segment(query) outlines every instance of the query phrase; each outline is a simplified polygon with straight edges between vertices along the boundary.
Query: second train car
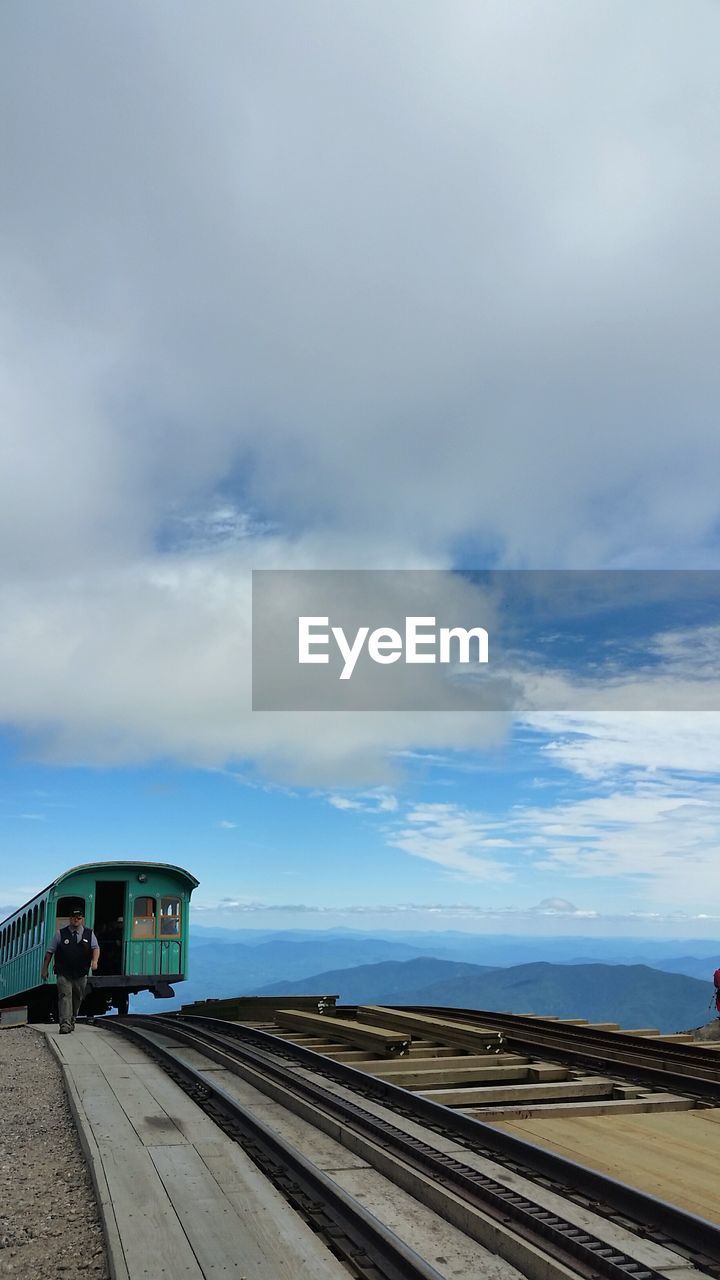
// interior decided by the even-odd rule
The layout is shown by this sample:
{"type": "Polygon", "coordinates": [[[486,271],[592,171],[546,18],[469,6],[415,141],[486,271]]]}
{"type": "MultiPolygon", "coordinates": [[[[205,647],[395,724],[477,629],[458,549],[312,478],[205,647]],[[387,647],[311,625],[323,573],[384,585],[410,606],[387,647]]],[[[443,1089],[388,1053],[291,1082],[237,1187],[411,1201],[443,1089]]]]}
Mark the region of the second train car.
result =
{"type": "Polygon", "coordinates": [[[89,984],[82,1012],[94,1016],[114,1008],[121,1014],[128,1013],[129,995],[148,990],[158,997],[173,996],[172,984],[183,980],[187,973],[190,896],[199,883],[191,873],[171,864],[148,862],[101,862],[84,864],[67,871],[0,924],[0,1006],[26,1004],[31,1022],[52,1019],[57,999],[53,972],[46,984],[40,980],[42,961],[56,929],[66,926],[71,905],[82,903],[87,927],[94,929],[100,949],[99,965],[89,984]]]}

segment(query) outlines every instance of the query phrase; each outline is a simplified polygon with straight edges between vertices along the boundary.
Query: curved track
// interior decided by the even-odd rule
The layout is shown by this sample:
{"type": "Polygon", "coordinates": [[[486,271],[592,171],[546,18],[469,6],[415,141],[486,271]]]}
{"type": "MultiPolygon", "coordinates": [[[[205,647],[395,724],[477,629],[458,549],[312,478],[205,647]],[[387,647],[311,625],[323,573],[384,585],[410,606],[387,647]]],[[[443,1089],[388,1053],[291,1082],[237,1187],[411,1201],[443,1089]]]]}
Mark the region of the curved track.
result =
{"type": "MultiPolygon", "coordinates": [[[[114,1030],[142,1040],[154,1057],[169,1063],[173,1072],[189,1073],[183,1086],[196,1094],[211,1090],[205,1075],[199,1083],[197,1074],[152,1042],[143,1029],[161,1033],[189,1046],[281,1100],[322,1127],[321,1116],[374,1144],[421,1178],[442,1186],[459,1203],[510,1228],[573,1274],[618,1280],[622,1276],[640,1280],[659,1280],[659,1274],[536,1202],[414,1137],[322,1084],[327,1078],[446,1137],[575,1201],[585,1199],[594,1210],[627,1229],[630,1219],[641,1236],[677,1250],[708,1274],[720,1277],[720,1228],[597,1173],[386,1082],[380,1081],[347,1064],[330,1062],[318,1054],[267,1033],[208,1018],[151,1018],[107,1023],[114,1030]],[[297,1074],[298,1066],[313,1068],[315,1080],[297,1074]]],[[[221,1111],[227,1108],[227,1095],[221,1096],[221,1111]]]]}

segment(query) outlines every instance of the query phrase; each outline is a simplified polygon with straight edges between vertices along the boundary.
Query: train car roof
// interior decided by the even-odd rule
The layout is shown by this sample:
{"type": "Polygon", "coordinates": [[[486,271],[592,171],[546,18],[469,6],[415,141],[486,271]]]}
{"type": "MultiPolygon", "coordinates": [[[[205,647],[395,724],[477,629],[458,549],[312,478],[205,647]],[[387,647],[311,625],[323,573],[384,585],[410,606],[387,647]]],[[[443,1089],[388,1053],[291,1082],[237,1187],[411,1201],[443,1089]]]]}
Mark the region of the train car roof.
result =
{"type": "Polygon", "coordinates": [[[112,861],[94,862],[86,864],[80,864],[63,873],[47,886],[41,893],[46,893],[67,878],[76,873],[101,868],[117,867],[142,868],[174,872],[192,883],[193,889],[199,885],[199,881],[185,869],[173,864],[167,864],[159,862],[140,860],[116,860],[112,861]]]}
{"type": "Polygon", "coordinates": [[[173,864],[168,864],[150,861],[138,861],[114,860],[116,861],[95,862],[76,866],[63,873],[43,889],[37,892],[33,897],[10,913],[4,920],[0,921],[0,925],[4,925],[38,899],[42,898],[50,891],[70,876],[78,872],[110,867],[141,868],[169,871],[182,876],[194,888],[199,885],[199,881],[185,869],[173,864]]]}

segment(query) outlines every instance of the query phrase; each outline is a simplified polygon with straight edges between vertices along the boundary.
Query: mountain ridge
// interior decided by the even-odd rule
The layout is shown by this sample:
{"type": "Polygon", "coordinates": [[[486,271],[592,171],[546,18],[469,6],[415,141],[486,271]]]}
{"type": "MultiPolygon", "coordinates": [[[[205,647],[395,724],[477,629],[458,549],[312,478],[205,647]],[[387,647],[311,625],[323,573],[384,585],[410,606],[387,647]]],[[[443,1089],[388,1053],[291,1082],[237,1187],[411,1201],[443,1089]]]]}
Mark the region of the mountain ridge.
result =
{"type": "Polygon", "coordinates": [[[423,957],[406,961],[394,961],[318,973],[297,982],[266,984],[247,994],[262,995],[287,995],[313,993],[338,994],[340,1003],[378,1003],[432,1005],[473,1008],[560,1017],[576,1017],[594,1021],[614,1021],[626,1028],[653,1026],[666,1034],[706,1023],[712,1002],[712,984],[681,974],[666,973],[646,965],[625,966],[616,964],[556,965],[541,961],[503,968],[471,965],[423,957]]]}

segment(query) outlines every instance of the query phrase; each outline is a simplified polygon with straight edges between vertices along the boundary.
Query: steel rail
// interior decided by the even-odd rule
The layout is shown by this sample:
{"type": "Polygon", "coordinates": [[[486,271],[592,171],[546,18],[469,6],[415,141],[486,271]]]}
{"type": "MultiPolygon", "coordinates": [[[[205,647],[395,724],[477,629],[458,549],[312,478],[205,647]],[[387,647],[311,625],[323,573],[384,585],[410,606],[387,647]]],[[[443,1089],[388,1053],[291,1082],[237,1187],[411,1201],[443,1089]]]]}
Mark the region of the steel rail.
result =
{"type": "Polygon", "coordinates": [[[238,1042],[219,1031],[193,1031],[173,1021],[162,1024],[162,1030],[237,1074],[261,1090],[268,1091],[268,1084],[274,1086],[271,1097],[282,1091],[284,1102],[288,1094],[306,1104],[303,1114],[317,1125],[320,1112],[359,1134],[423,1176],[452,1191],[457,1198],[505,1227],[509,1226],[537,1249],[580,1276],[618,1280],[661,1280],[661,1275],[616,1247],[518,1192],[410,1135],[351,1101],[329,1092],[320,1084],[296,1075],[288,1076],[286,1067],[274,1054],[238,1042]]]}
{"type": "MultiPolygon", "coordinates": [[[[130,1019],[113,1018],[96,1022],[96,1026],[124,1036],[139,1044],[188,1095],[230,1136],[242,1146],[245,1152],[324,1239],[328,1249],[364,1280],[443,1280],[443,1276],[364,1207],[217,1084],[155,1042],[130,1019]]],[[[138,1019],[147,1024],[151,1018],[138,1019]]]]}
{"type": "MultiPolygon", "coordinates": [[[[468,1148],[532,1181],[542,1180],[546,1187],[672,1249],[679,1249],[698,1266],[720,1278],[720,1229],[718,1225],[563,1156],[389,1082],[377,1079],[353,1065],[328,1059],[317,1052],[262,1030],[204,1016],[176,1015],[169,1022],[205,1027],[233,1040],[262,1046],[289,1062],[306,1066],[321,1075],[343,1085],[442,1135],[463,1143],[468,1148]]],[[[153,1024],[162,1020],[153,1015],[153,1024]]]]}
{"type": "Polygon", "coordinates": [[[658,1044],[651,1039],[576,1025],[557,1024],[550,1020],[467,1009],[448,1009],[430,1006],[397,1006],[399,1012],[413,1012],[429,1016],[440,1016],[448,1022],[459,1021],[504,1031],[507,1039],[521,1046],[548,1051],[555,1057],[596,1068],[599,1061],[607,1072],[608,1065],[642,1072],[642,1078],[650,1083],[682,1092],[706,1102],[720,1104],[720,1064],[716,1053],[696,1051],[694,1046],[658,1044]]]}

